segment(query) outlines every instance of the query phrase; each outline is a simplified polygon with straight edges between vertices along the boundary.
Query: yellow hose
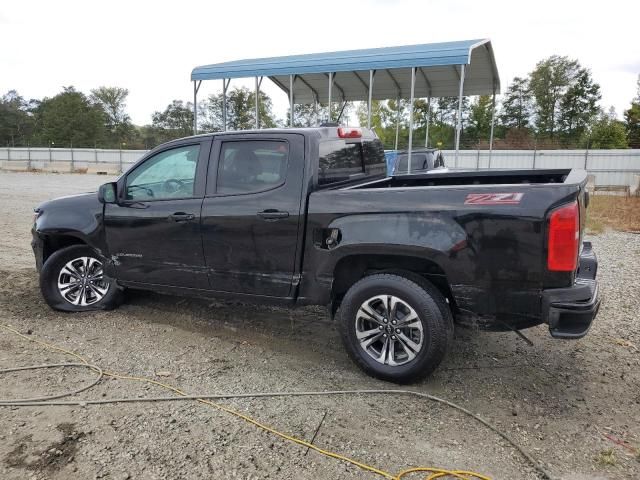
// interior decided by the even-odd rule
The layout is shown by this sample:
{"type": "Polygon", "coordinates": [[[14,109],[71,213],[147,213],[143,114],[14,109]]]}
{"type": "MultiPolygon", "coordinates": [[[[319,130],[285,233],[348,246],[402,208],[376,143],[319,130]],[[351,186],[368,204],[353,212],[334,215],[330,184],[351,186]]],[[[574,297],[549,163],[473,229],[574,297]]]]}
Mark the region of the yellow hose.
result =
{"type": "MultiPolygon", "coordinates": [[[[323,449],[307,441],[277,430],[249,416],[222,405],[203,399],[195,400],[239,418],[259,428],[290,442],[312,449],[322,455],[340,460],[355,466],[361,469],[391,480],[399,480],[408,475],[421,472],[429,473],[425,480],[434,480],[439,478],[450,477],[463,480],[470,480],[474,478],[481,480],[491,480],[490,478],[475,472],[458,470],[452,470],[430,467],[417,467],[405,469],[396,475],[338,453],[323,449]]],[[[74,357],[86,365],[90,365],[86,359],[77,353],[49,343],[25,335],[11,327],[0,324],[0,327],[22,338],[51,350],[57,351],[74,357]]],[[[144,382],[150,384],[156,385],[171,391],[181,396],[189,395],[178,388],[149,378],[125,375],[104,370],[103,375],[124,380],[144,382]]]]}

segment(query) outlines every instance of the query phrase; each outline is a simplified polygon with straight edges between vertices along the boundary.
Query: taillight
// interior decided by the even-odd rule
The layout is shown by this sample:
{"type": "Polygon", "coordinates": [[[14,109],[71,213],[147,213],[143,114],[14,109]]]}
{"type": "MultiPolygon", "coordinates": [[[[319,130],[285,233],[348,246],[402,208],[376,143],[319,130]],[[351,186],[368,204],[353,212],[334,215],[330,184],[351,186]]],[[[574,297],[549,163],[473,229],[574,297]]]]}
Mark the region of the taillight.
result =
{"type": "Polygon", "coordinates": [[[339,127],[338,130],[338,134],[339,138],[361,138],[362,136],[362,130],[359,128],[339,127]]]}
{"type": "Polygon", "coordinates": [[[552,212],[550,216],[548,235],[548,255],[547,262],[548,270],[553,271],[575,271],[577,267],[577,262],[580,232],[579,211],[577,201],[557,209],[552,212]]]}

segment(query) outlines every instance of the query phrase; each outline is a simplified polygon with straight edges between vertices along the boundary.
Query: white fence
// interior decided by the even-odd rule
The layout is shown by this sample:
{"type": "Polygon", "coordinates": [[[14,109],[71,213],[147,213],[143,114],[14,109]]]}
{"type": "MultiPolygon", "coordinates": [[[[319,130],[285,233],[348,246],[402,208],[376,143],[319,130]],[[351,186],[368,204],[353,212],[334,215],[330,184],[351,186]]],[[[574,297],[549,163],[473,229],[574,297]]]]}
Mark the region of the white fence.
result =
{"type": "Polygon", "coordinates": [[[126,170],[145,154],[148,150],[133,150],[70,148],[6,148],[0,148],[0,169],[21,171],[28,170],[44,171],[73,172],[77,171],[117,173],[126,170]]]}
{"type": "Polygon", "coordinates": [[[640,175],[640,149],[635,149],[617,150],[494,150],[491,154],[486,150],[465,150],[459,152],[458,162],[455,158],[455,151],[444,151],[445,163],[449,168],[474,169],[498,168],[505,169],[534,169],[567,168],[585,169],[591,174],[595,176],[595,186],[632,186],[638,180],[635,176],[640,175]]]}
{"type": "MultiPolygon", "coordinates": [[[[618,150],[494,150],[491,154],[486,150],[461,150],[456,163],[454,151],[444,151],[445,161],[450,168],[465,169],[503,168],[510,169],[576,168],[585,169],[595,176],[595,184],[599,186],[632,186],[640,173],[640,149],[618,150]]],[[[116,173],[127,169],[148,151],[142,150],[67,149],[31,148],[6,148],[0,148],[0,168],[7,170],[35,170],[64,172],[79,171],[116,173]]]]}

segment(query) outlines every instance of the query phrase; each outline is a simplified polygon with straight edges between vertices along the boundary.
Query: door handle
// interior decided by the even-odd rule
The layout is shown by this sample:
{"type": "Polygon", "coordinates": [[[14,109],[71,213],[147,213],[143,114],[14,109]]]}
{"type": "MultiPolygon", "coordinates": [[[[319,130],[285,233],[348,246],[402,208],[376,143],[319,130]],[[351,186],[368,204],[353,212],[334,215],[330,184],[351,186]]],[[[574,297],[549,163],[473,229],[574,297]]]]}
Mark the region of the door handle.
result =
{"type": "Polygon", "coordinates": [[[287,218],[289,217],[289,212],[281,211],[274,209],[268,209],[257,213],[258,217],[259,217],[265,220],[275,220],[287,218]]]}
{"type": "Polygon", "coordinates": [[[184,222],[193,220],[196,216],[193,214],[189,214],[182,212],[177,212],[168,216],[169,220],[176,222],[184,222]]]}

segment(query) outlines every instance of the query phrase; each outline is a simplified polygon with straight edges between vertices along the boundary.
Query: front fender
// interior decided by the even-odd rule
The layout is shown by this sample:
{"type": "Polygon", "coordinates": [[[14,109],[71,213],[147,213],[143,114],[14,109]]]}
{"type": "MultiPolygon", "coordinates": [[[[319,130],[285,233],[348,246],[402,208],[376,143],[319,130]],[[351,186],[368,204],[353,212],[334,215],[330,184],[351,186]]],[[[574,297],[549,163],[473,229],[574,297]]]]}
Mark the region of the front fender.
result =
{"type": "Polygon", "coordinates": [[[103,205],[97,199],[96,193],[92,193],[60,198],[44,203],[35,209],[38,214],[32,229],[32,235],[35,243],[41,242],[45,256],[51,253],[46,250],[64,238],[75,239],[92,247],[103,257],[107,256],[106,246],[104,241],[103,226],[103,205]]]}

